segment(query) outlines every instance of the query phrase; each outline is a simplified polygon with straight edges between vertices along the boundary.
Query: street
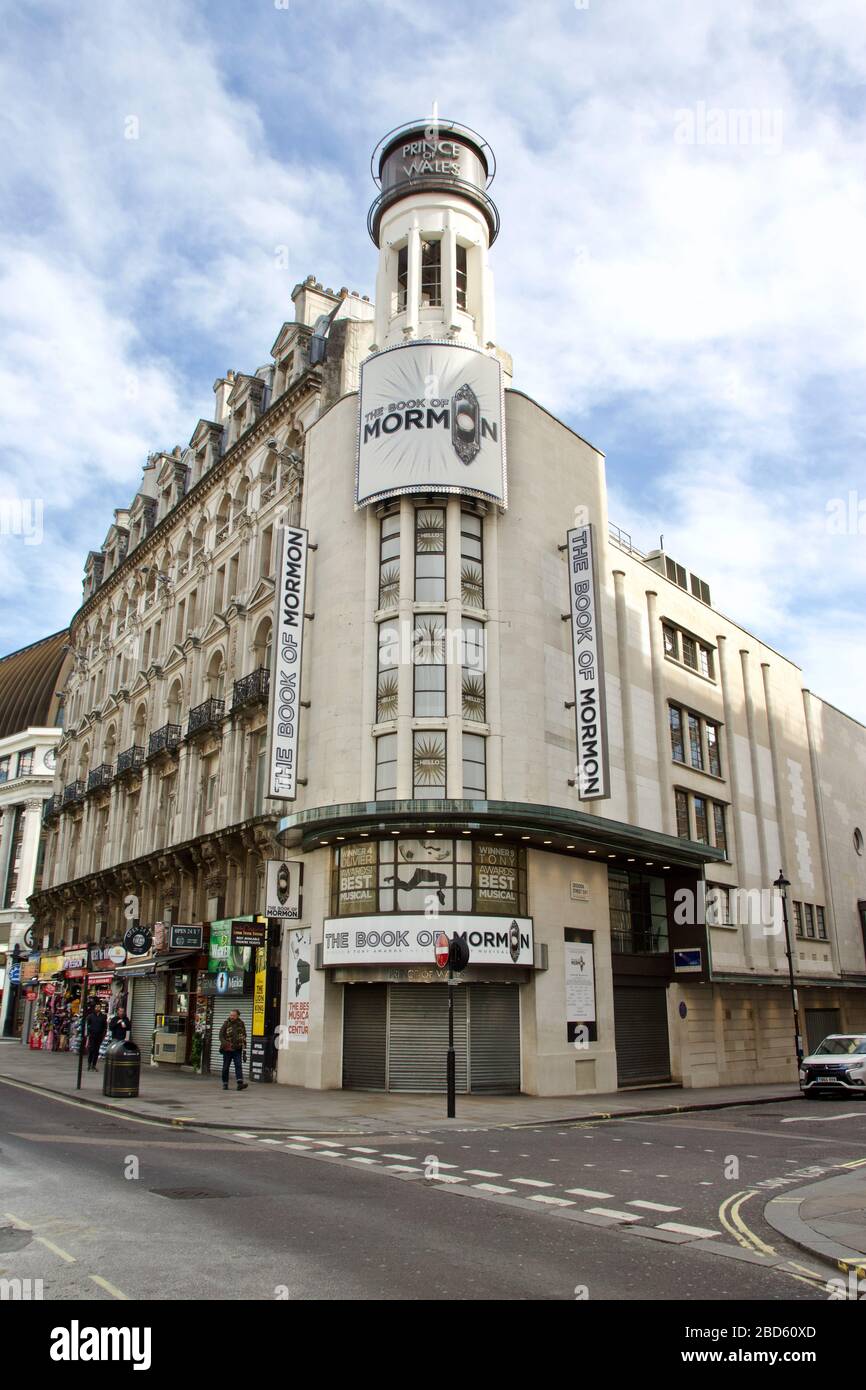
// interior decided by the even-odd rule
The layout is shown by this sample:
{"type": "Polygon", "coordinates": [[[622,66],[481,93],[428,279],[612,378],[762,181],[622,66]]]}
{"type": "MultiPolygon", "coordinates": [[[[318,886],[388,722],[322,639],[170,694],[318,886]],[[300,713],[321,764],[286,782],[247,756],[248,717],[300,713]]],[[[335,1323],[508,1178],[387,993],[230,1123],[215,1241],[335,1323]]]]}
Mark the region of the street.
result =
{"type": "Polygon", "coordinates": [[[0,1081],[0,1141],[3,1177],[0,1207],[0,1275],[41,1281],[44,1299],[421,1300],[827,1300],[827,1282],[839,1270],[787,1242],[762,1216],[765,1203],[789,1185],[850,1171],[866,1159],[866,1106],[797,1102],[604,1122],[375,1136],[200,1132],[107,1115],[0,1081]]]}

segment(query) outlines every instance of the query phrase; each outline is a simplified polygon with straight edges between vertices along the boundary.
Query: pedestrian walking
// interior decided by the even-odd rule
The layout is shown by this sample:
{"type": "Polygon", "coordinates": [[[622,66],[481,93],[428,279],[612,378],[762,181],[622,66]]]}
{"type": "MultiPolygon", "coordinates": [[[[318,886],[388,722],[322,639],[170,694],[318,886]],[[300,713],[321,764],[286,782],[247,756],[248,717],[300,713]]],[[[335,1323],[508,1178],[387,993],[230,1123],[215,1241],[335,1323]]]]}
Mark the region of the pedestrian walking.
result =
{"type": "Polygon", "coordinates": [[[107,1025],[112,1041],[125,1041],[129,1038],[131,1031],[131,1023],[123,1005],[118,1005],[114,1014],[107,1025]]]}
{"type": "Polygon", "coordinates": [[[233,1009],[219,1031],[219,1042],[222,1055],[222,1088],[228,1090],[230,1066],[234,1064],[238,1092],[246,1088],[248,1084],[243,1081],[242,1060],[246,1044],[246,1029],[237,1009],[233,1009]]]}
{"type": "Polygon", "coordinates": [[[87,1044],[88,1066],[88,1071],[96,1071],[101,1046],[106,1033],[107,1023],[106,1017],[102,1010],[101,1005],[97,1003],[92,1012],[87,1015],[85,1026],[87,1044]]]}

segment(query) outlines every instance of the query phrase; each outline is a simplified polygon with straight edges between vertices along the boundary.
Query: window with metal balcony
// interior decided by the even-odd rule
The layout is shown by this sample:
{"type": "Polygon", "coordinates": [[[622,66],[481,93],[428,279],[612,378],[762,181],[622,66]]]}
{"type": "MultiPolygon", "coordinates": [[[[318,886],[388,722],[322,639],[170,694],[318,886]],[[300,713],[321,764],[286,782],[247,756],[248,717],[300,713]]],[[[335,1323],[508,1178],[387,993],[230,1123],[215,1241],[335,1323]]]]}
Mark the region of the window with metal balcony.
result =
{"type": "Polygon", "coordinates": [[[211,698],[190,710],[189,715],[187,737],[213,729],[222,721],[225,710],[225,702],[221,699],[211,698]]]}
{"type": "Polygon", "coordinates": [[[266,702],[269,694],[270,670],[265,667],[261,667],[233,683],[232,711],[248,706],[266,702]]]}
{"type": "Polygon", "coordinates": [[[88,792],[92,792],[107,788],[110,786],[113,776],[113,767],[109,764],[103,764],[89,772],[87,783],[87,788],[88,792]]]}
{"type": "Polygon", "coordinates": [[[167,724],[150,734],[148,742],[147,757],[153,757],[165,752],[174,753],[180,744],[182,733],[181,725],[167,724]]]}
{"type": "Polygon", "coordinates": [[[117,759],[116,776],[120,776],[140,770],[144,763],[145,757],[145,748],[140,745],[134,745],[119,754],[117,759]]]}

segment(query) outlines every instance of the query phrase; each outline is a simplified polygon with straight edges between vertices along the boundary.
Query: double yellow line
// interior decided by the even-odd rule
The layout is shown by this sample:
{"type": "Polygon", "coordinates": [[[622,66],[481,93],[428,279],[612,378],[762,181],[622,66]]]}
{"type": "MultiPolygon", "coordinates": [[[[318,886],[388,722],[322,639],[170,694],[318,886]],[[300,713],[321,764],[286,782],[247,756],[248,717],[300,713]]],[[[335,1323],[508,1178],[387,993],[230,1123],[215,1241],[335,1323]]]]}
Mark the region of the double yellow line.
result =
{"type": "MultiPolygon", "coordinates": [[[[727,1232],[746,1250],[777,1258],[778,1252],[749,1227],[740,1211],[747,1201],[758,1194],[759,1189],[751,1189],[730,1195],[719,1207],[719,1220],[727,1232]]],[[[788,1259],[785,1266],[777,1266],[790,1277],[813,1286],[825,1287],[826,1281],[822,1273],[788,1259]]]]}

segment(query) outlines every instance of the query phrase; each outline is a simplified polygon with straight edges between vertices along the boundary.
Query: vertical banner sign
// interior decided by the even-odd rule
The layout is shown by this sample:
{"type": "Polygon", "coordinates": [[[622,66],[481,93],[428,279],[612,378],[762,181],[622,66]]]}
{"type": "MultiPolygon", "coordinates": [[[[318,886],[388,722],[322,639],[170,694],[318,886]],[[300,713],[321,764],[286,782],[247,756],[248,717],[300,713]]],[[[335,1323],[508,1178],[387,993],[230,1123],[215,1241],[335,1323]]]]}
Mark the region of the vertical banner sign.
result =
{"type": "Polygon", "coordinates": [[[307,1043],[309,1034],[311,951],[311,932],[309,928],[289,930],[288,936],[287,1004],[286,1019],[287,1037],[292,1042],[307,1043]]]}
{"type": "Polygon", "coordinates": [[[593,944],[565,942],[565,982],[566,1022],[575,1024],[595,1022],[596,1016],[593,944]]]}
{"type": "Polygon", "coordinates": [[[305,592],[308,539],[307,530],[283,526],[279,535],[273,655],[270,691],[268,766],[268,795],[277,799],[295,800],[297,793],[298,731],[300,708],[305,592]]]}
{"type": "Polygon", "coordinates": [[[567,554],[575,687],[575,714],[578,763],[577,780],[579,800],[605,799],[610,795],[608,750],[600,605],[593,528],[590,524],[567,531],[567,554]]]}
{"type": "Polygon", "coordinates": [[[267,964],[267,947],[258,947],[255,952],[255,964],[252,1029],[253,1036],[260,1038],[264,1037],[265,1030],[267,964]]]}

